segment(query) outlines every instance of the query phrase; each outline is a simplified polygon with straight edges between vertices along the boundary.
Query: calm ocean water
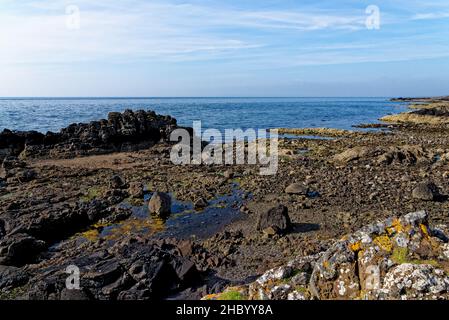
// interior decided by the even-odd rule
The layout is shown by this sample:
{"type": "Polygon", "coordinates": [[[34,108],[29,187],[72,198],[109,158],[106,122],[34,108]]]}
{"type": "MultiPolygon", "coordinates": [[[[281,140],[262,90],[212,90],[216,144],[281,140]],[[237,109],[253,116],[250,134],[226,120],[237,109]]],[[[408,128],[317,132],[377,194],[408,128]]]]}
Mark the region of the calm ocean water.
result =
{"type": "Polygon", "coordinates": [[[376,120],[387,114],[402,112],[407,108],[404,104],[391,102],[386,98],[128,98],[31,98],[25,99],[15,98],[13,99],[0,99],[0,130],[6,128],[15,130],[58,131],[63,127],[76,122],[87,122],[107,117],[108,112],[128,109],[139,110],[137,109],[154,110],[160,114],[170,115],[176,118],[179,125],[192,126],[193,120],[201,120],[204,128],[216,128],[222,130],[226,128],[262,128],[266,129],[280,127],[298,128],[303,127],[326,127],[348,129],[357,124],[379,122],[376,120]]]}

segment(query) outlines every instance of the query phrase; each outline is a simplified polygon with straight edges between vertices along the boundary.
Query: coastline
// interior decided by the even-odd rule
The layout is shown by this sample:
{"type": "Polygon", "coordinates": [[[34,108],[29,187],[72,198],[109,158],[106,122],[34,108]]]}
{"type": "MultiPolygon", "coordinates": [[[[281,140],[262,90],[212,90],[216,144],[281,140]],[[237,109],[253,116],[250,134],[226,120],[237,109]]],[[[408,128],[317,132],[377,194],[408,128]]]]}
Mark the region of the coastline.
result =
{"type": "MultiPolygon", "coordinates": [[[[374,265],[383,259],[392,261],[391,265],[381,266],[383,280],[406,265],[421,271],[434,280],[443,281],[437,294],[448,299],[449,282],[444,284],[449,268],[446,244],[434,229],[448,236],[449,206],[446,198],[449,193],[447,164],[449,156],[446,114],[437,112],[430,114],[428,110],[445,110],[440,99],[421,99],[401,98],[401,101],[427,103],[412,120],[407,114],[390,116],[389,133],[348,131],[329,129],[284,129],[282,133],[332,136],[332,140],[296,138],[281,139],[278,175],[266,177],[258,175],[259,165],[174,166],[169,159],[170,145],[158,132],[167,132],[176,126],[176,119],[154,117],[138,121],[154,125],[150,141],[136,141],[124,133],[114,146],[91,142],[96,132],[95,126],[67,131],[67,138],[36,138],[30,146],[30,137],[23,137],[23,150],[13,145],[11,158],[2,164],[3,176],[0,182],[0,247],[1,299],[54,299],[73,298],[86,299],[223,298],[258,299],[261,287],[269,299],[314,299],[333,299],[382,298],[372,292],[367,296],[355,267],[362,259],[361,252],[376,250],[382,254],[372,257],[374,265]],[[138,215],[148,206],[149,196],[156,191],[171,194],[180,209],[166,221],[138,215]],[[281,232],[269,228],[258,230],[261,217],[275,207],[287,212],[292,225],[281,232]],[[60,283],[69,264],[78,265],[82,271],[83,290],[68,292],[60,283]],[[386,221],[384,230],[368,233],[373,245],[363,247],[358,237],[348,243],[339,241],[378,221],[386,221]],[[329,260],[321,258],[331,253],[333,275],[325,281],[312,280],[318,273],[327,274],[319,266],[329,260]],[[423,210],[428,213],[396,224],[390,219],[423,210]],[[406,253],[395,245],[398,236],[407,238],[406,253]],[[252,285],[250,280],[265,274],[263,287],[252,285]],[[422,235],[413,241],[402,228],[422,235]],[[273,276],[268,270],[281,267],[282,276],[273,276]],[[192,218],[203,213],[208,219],[198,222],[192,218]],[[215,224],[219,225],[218,231],[206,232],[215,224]],[[176,228],[186,230],[177,235],[176,228]],[[156,236],[168,230],[163,237],[156,236]]],[[[436,293],[427,288],[407,288],[400,295],[393,290],[382,292],[385,299],[413,298],[426,299],[436,293]]],[[[125,121],[116,113],[117,124],[125,121]]]]}

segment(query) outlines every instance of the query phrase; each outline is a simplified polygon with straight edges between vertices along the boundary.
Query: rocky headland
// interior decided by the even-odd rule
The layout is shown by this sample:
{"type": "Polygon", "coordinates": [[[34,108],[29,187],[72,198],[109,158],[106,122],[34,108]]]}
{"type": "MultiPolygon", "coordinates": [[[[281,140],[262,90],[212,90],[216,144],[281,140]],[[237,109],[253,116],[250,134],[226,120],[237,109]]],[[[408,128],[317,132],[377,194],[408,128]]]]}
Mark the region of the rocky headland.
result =
{"type": "Polygon", "coordinates": [[[280,132],[296,136],[279,139],[279,172],[272,176],[259,176],[259,165],[173,165],[170,159],[171,144],[168,140],[169,133],[178,126],[175,119],[148,111],[141,111],[110,114],[107,120],[71,125],[57,133],[17,132],[4,130],[0,136],[0,299],[330,299],[447,299],[449,287],[448,241],[449,205],[449,122],[445,121],[445,98],[402,100],[420,106],[415,117],[425,117],[425,121],[407,118],[377,126],[377,131],[346,131],[323,129],[286,129],[280,132]],[[71,265],[80,270],[80,289],[67,290],[66,282],[71,265]],[[307,138],[300,135],[324,136],[326,139],[307,138]]]}

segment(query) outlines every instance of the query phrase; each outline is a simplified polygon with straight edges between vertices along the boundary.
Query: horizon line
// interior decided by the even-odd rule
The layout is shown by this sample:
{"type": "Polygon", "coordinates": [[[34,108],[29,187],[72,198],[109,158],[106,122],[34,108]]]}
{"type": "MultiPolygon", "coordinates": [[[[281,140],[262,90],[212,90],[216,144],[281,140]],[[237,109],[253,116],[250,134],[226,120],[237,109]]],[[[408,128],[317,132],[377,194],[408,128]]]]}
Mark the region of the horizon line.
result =
{"type": "MultiPolygon", "coordinates": [[[[256,98],[320,98],[398,98],[402,96],[347,96],[1,96],[0,100],[19,99],[208,99],[219,98],[236,99],[243,98],[247,99],[256,98]]],[[[408,98],[413,98],[411,97],[405,97],[408,98]]]]}

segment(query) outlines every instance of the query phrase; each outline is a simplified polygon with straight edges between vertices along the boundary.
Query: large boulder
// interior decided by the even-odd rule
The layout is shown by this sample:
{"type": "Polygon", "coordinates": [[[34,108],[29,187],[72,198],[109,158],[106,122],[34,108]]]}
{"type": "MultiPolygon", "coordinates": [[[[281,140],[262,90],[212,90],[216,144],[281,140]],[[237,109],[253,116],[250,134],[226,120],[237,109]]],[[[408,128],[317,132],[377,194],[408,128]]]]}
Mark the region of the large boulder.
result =
{"type": "Polygon", "coordinates": [[[377,163],[384,164],[388,165],[394,163],[405,164],[410,165],[428,160],[431,158],[427,151],[420,146],[408,145],[403,146],[396,146],[390,147],[382,154],[377,158],[377,163]]]}
{"type": "Polygon", "coordinates": [[[267,233],[271,233],[280,234],[284,233],[291,228],[291,222],[288,213],[288,208],[282,205],[277,205],[279,206],[272,207],[264,211],[259,215],[256,227],[258,231],[263,231],[267,233]]]}
{"type": "Polygon", "coordinates": [[[168,194],[160,192],[155,192],[152,196],[150,200],[148,205],[150,213],[158,216],[164,218],[170,215],[171,213],[171,198],[168,194]]]}

